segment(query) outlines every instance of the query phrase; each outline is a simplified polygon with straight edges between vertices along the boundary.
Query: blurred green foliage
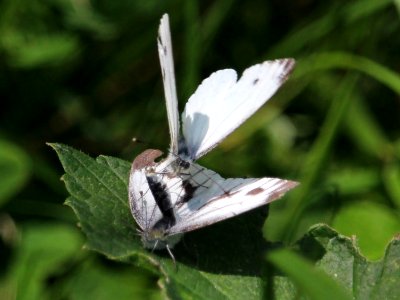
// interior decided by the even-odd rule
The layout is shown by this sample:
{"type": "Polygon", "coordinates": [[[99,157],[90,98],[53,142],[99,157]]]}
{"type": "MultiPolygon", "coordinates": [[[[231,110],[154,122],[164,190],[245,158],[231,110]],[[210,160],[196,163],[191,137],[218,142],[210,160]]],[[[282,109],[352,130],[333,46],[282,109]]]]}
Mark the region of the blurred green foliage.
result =
{"type": "Polygon", "coordinates": [[[295,57],[298,63],[295,71],[278,95],[200,162],[225,176],[238,177],[276,176],[299,180],[302,184],[299,189],[272,205],[263,232],[266,239],[291,244],[305,233],[311,225],[320,222],[328,223],[343,234],[357,237],[363,255],[375,260],[383,256],[386,245],[400,229],[400,56],[399,1],[379,0],[337,1],[200,1],[50,0],[38,1],[4,0],[0,5],[0,299],[86,298],[97,294],[105,299],[115,296],[121,299],[160,297],[156,282],[158,277],[141,268],[113,263],[81,248],[84,242],[76,226],[77,220],[70,208],[62,205],[68,194],[59,178],[63,172],[57,158],[44,142],[62,142],[95,156],[103,154],[116,156],[130,161],[147,147],[167,149],[169,141],[160,70],[157,56],[156,37],[160,16],[167,11],[170,15],[180,109],[203,78],[218,69],[233,68],[239,71],[262,60],[283,57],[295,57]],[[131,143],[133,136],[143,140],[144,144],[131,143]]]}

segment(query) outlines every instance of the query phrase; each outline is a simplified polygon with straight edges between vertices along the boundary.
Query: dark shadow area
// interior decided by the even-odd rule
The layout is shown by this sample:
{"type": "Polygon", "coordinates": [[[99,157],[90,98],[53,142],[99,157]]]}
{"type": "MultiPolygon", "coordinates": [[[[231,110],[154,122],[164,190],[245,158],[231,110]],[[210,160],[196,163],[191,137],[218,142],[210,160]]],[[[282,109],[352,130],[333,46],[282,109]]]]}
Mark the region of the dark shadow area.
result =
{"type": "Polygon", "coordinates": [[[263,207],[244,214],[218,223],[186,234],[181,242],[174,248],[173,252],[178,262],[199,270],[219,274],[231,274],[253,276],[260,276],[262,273],[262,267],[264,263],[264,256],[266,251],[274,246],[266,242],[262,235],[262,227],[268,212],[268,207],[263,207]]]}

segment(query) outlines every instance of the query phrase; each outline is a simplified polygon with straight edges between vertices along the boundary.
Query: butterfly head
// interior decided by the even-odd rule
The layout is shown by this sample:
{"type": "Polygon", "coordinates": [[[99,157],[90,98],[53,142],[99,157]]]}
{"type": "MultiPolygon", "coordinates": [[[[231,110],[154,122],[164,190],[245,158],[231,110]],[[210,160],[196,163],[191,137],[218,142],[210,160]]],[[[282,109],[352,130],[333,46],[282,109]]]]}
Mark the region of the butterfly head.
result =
{"type": "Polygon", "coordinates": [[[156,250],[158,249],[173,248],[176,243],[178,243],[182,236],[182,234],[169,235],[166,231],[160,228],[153,228],[147,232],[143,232],[142,235],[141,239],[143,244],[145,248],[150,249],[156,250]]]}

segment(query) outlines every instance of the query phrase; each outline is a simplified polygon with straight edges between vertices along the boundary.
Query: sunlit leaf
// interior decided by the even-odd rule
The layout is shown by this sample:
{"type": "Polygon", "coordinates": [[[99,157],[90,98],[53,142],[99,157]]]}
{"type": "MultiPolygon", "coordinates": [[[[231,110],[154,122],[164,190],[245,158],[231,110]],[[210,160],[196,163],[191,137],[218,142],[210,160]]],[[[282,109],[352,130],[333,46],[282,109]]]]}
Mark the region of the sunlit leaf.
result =
{"type": "MultiPolygon", "coordinates": [[[[262,275],[262,253],[269,248],[257,236],[261,223],[256,213],[249,214],[188,234],[186,239],[173,250],[177,260],[176,265],[163,253],[152,253],[142,248],[139,237],[135,235],[135,226],[128,207],[127,181],[130,164],[117,158],[100,156],[95,160],[77,150],[60,144],[51,144],[58,154],[66,172],[63,178],[71,195],[66,202],[75,210],[82,228],[88,239],[88,247],[116,260],[133,263],[151,270],[161,278],[160,284],[164,292],[172,299],[190,298],[219,299],[263,299],[265,282],[262,275]]],[[[308,272],[314,274],[313,282],[319,286],[312,288],[312,282],[299,281],[299,272],[292,273],[294,266],[304,266],[302,261],[291,262],[279,256],[271,259],[284,271],[308,293],[317,297],[324,295],[324,290],[328,287],[337,286],[337,292],[332,295],[341,296],[346,295],[343,286],[349,289],[354,286],[356,298],[362,292],[357,288],[368,283],[353,277],[353,269],[374,267],[374,273],[368,274],[378,280],[376,269],[386,270],[387,259],[381,264],[370,263],[360,255],[352,240],[339,234],[326,226],[315,226],[299,243],[300,251],[316,259],[317,265],[330,275],[336,278],[339,283],[333,283],[326,274],[319,277],[320,283],[314,280],[321,271],[315,273],[309,268],[308,272]]],[[[276,293],[284,292],[292,300],[298,291],[286,281],[274,276],[276,293]]],[[[382,283],[379,287],[383,293],[392,292],[396,269],[394,262],[390,262],[393,274],[388,274],[388,283],[382,283]]],[[[386,255],[397,259],[394,253],[399,250],[395,240],[388,248],[386,255]]],[[[361,290],[364,295],[373,292],[361,290]]]]}
{"type": "Polygon", "coordinates": [[[274,278],[274,287],[277,299],[298,299],[299,293],[312,299],[398,299],[398,285],[400,278],[400,239],[394,238],[386,248],[385,256],[381,260],[374,262],[370,262],[360,254],[355,240],[341,235],[326,225],[316,225],[297,243],[299,252],[316,263],[316,268],[293,253],[286,251],[273,252],[266,257],[288,278],[278,277],[274,278]]]}
{"type": "Polygon", "coordinates": [[[96,160],[68,146],[57,144],[51,144],[57,153],[66,173],[63,178],[70,195],[66,203],[73,208],[79,219],[79,223],[87,237],[87,247],[116,260],[134,263],[152,270],[161,276],[163,291],[173,298],[185,297],[194,298],[203,297],[209,299],[242,299],[246,297],[261,299],[263,294],[262,269],[262,253],[267,247],[260,233],[264,217],[260,210],[245,215],[235,220],[229,220],[205,229],[191,233],[173,250],[176,258],[176,267],[165,252],[153,253],[144,249],[137,234],[135,223],[128,206],[127,183],[130,167],[129,163],[116,158],[100,156],[96,160]]]}
{"type": "Polygon", "coordinates": [[[341,233],[348,236],[356,236],[362,253],[371,259],[379,259],[383,256],[387,243],[391,240],[393,236],[400,233],[400,220],[395,212],[384,206],[373,202],[363,201],[346,205],[337,213],[333,222],[333,226],[341,233]]]}

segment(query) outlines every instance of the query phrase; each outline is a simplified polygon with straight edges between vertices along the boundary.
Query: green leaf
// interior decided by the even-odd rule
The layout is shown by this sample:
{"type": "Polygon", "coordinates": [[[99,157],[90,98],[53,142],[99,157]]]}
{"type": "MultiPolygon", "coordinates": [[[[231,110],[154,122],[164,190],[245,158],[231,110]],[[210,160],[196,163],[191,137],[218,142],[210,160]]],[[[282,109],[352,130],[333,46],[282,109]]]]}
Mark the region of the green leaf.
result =
{"type": "Polygon", "coordinates": [[[337,20],[340,19],[342,26],[348,26],[350,30],[358,26],[360,19],[365,19],[369,17],[374,18],[374,15],[385,9],[392,4],[392,0],[383,0],[379,1],[373,0],[364,0],[360,1],[341,3],[327,3],[328,10],[327,13],[322,14],[318,14],[319,18],[313,17],[302,25],[296,28],[279,43],[273,47],[270,52],[270,56],[280,56],[284,53],[290,53],[294,56],[313,44],[320,47],[320,42],[328,36],[332,36],[332,32],[338,31],[337,20]]]}
{"type": "Polygon", "coordinates": [[[75,57],[78,52],[78,41],[74,36],[67,34],[53,34],[49,35],[29,34],[24,35],[17,31],[13,30],[10,30],[5,32],[0,42],[10,57],[9,61],[16,67],[25,68],[32,68],[47,65],[58,65],[70,60],[75,57]]]}
{"type": "Polygon", "coordinates": [[[345,122],[346,128],[345,132],[347,133],[354,144],[359,150],[381,160],[386,161],[392,159],[394,152],[390,144],[390,140],[386,136],[384,130],[366,104],[363,96],[356,92],[353,96],[352,102],[347,113],[345,122]]]}
{"type": "Polygon", "coordinates": [[[11,143],[4,140],[0,140],[0,206],[12,197],[16,193],[21,190],[28,178],[31,172],[30,167],[31,166],[29,158],[24,151],[17,146],[11,143]]]}
{"type": "Polygon", "coordinates": [[[94,299],[98,300],[119,299],[161,299],[160,292],[151,288],[151,279],[142,269],[132,268],[132,266],[123,266],[115,264],[101,264],[98,260],[88,259],[75,270],[69,274],[68,278],[61,285],[54,288],[52,299],[64,299],[79,300],[94,299]]]}
{"type": "Polygon", "coordinates": [[[359,168],[350,168],[345,165],[331,172],[327,180],[327,184],[335,186],[340,192],[340,196],[356,195],[360,193],[364,193],[374,189],[381,183],[380,173],[374,168],[365,168],[367,167],[359,168]]]}
{"type": "Polygon", "coordinates": [[[400,184],[400,168],[398,163],[388,163],[384,170],[383,174],[384,178],[383,182],[388,193],[391,197],[393,203],[399,210],[400,208],[400,187],[399,182],[400,184]]]}
{"type": "Polygon", "coordinates": [[[388,87],[398,94],[400,94],[400,75],[392,70],[365,57],[354,55],[344,52],[328,52],[324,53],[318,53],[298,62],[297,70],[294,74],[294,77],[298,78],[306,75],[312,72],[336,68],[353,69],[365,73],[388,87]]]}
{"type": "Polygon", "coordinates": [[[173,249],[177,261],[176,267],[165,252],[152,253],[142,247],[128,203],[127,184],[130,164],[117,158],[99,156],[96,160],[70,147],[59,144],[50,144],[57,152],[66,174],[62,177],[71,196],[67,200],[67,204],[73,208],[79,220],[79,223],[87,237],[87,247],[116,260],[134,263],[149,269],[162,276],[161,285],[165,293],[171,298],[222,299],[261,299],[264,291],[261,275],[263,262],[262,253],[267,249],[266,244],[262,237],[261,230],[265,217],[261,209],[231,220],[226,221],[185,235],[184,240],[173,249]]]}
{"type": "MultiPolygon", "coordinates": [[[[59,144],[51,144],[58,154],[66,172],[63,178],[70,195],[67,202],[77,214],[80,224],[88,239],[87,247],[97,251],[113,259],[137,264],[151,270],[160,276],[160,285],[167,296],[172,299],[260,299],[264,297],[265,282],[262,276],[262,253],[269,248],[261,239],[260,228],[265,218],[260,210],[187,234],[184,239],[174,250],[177,261],[176,266],[164,251],[153,253],[144,249],[135,231],[135,223],[128,208],[127,183],[130,167],[129,163],[116,158],[100,156],[96,160],[70,147],[59,144]]],[[[326,225],[319,225],[312,228],[306,236],[297,243],[299,251],[315,261],[321,271],[314,271],[304,261],[285,252],[268,256],[272,263],[287,274],[304,293],[314,298],[320,297],[325,289],[335,290],[334,295],[343,300],[347,292],[343,291],[343,286],[349,291],[353,291],[353,296],[357,299],[386,298],[394,294],[400,276],[399,251],[399,241],[394,239],[387,249],[385,258],[379,262],[368,262],[359,252],[353,240],[340,235],[326,225]],[[312,277],[300,278],[299,270],[312,277]],[[328,274],[332,279],[322,274],[321,270],[328,274]]],[[[279,299],[294,299],[298,292],[289,280],[280,276],[273,276],[274,290],[279,299]]]]}
{"type": "Polygon", "coordinates": [[[115,158],[100,156],[95,160],[80,152],[69,147],[57,144],[50,144],[57,152],[66,173],[62,178],[71,196],[66,200],[66,204],[72,207],[78,218],[80,226],[87,236],[88,240],[87,246],[91,249],[102,253],[112,258],[128,257],[134,254],[145,254],[137,235],[135,224],[129,209],[127,191],[127,183],[130,166],[128,162],[115,158]]]}
{"type": "Polygon", "coordinates": [[[303,166],[302,175],[300,180],[301,184],[290,196],[290,205],[285,213],[283,225],[280,229],[280,235],[287,241],[293,241],[297,234],[299,234],[299,226],[300,218],[306,207],[310,199],[309,195],[313,186],[319,177],[324,167],[326,158],[330,152],[333,142],[346,114],[348,106],[352,97],[352,92],[357,80],[357,76],[347,76],[344,80],[336,93],[331,105],[329,112],[320,131],[318,138],[309,152],[303,166]]]}
{"type": "Polygon", "coordinates": [[[349,204],[340,209],[334,218],[333,225],[338,231],[347,236],[356,236],[359,242],[360,247],[362,251],[368,258],[376,260],[382,257],[384,253],[387,244],[395,234],[400,233],[400,220],[393,210],[386,207],[380,204],[375,203],[371,201],[364,201],[360,202],[349,204]]]}
{"type": "Polygon", "coordinates": [[[21,230],[21,241],[17,248],[17,252],[12,265],[4,283],[0,283],[0,298],[4,297],[4,293],[11,295],[17,295],[17,299],[23,300],[28,299],[46,299],[47,294],[47,281],[50,277],[63,272],[68,266],[67,262],[73,262],[77,258],[82,242],[81,236],[76,229],[63,225],[56,224],[48,225],[40,225],[31,223],[21,230]]]}
{"type": "MultiPolygon", "coordinates": [[[[334,300],[339,299],[345,300],[346,299],[352,299],[349,292],[344,289],[345,288],[321,270],[316,268],[309,262],[300,256],[288,250],[278,250],[268,254],[267,258],[277,267],[286,274],[287,274],[292,281],[298,286],[301,291],[311,299],[323,299],[327,300],[330,299],[334,300]]],[[[281,299],[279,296],[277,299],[281,299]]]]}
{"type": "MultiPolygon", "coordinates": [[[[348,290],[354,299],[398,299],[398,288],[400,281],[400,241],[397,237],[391,241],[387,247],[385,255],[380,261],[370,262],[360,254],[355,240],[341,235],[327,225],[314,225],[310,230],[297,244],[299,252],[314,261],[320,271],[312,270],[311,266],[292,254],[285,252],[271,253],[268,259],[289,278],[274,277],[274,290],[278,292],[276,299],[298,299],[298,289],[308,296],[315,299],[327,299],[326,296],[322,297],[323,291],[319,288],[322,286],[326,288],[333,285],[332,279],[348,290]],[[321,270],[330,276],[331,280],[327,279],[325,275],[320,273],[321,270]],[[303,275],[303,278],[299,272],[299,267],[303,275]]],[[[335,293],[342,293],[336,286],[335,293]]],[[[345,299],[339,296],[334,299],[345,299]]]]}

